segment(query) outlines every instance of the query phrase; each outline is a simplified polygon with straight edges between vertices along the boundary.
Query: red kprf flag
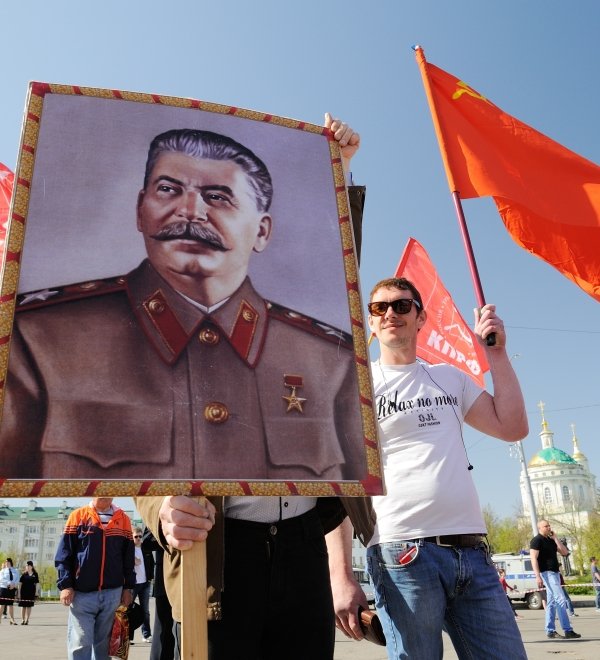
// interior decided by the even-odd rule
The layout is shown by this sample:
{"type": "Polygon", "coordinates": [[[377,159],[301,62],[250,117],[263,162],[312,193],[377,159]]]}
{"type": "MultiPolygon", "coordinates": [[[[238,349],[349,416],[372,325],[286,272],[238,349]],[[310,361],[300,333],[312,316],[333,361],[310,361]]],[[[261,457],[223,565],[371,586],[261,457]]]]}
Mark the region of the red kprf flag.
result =
{"type": "Polygon", "coordinates": [[[484,387],[484,372],[489,370],[484,351],[478,342],[476,337],[464,320],[454,303],[451,296],[445,287],[427,253],[420,243],[413,238],[410,238],[401,257],[395,276],[406,278],[414,284],[421,294],[428,319],[417,335],[417,356],[431,364],[448,363],[462,370],[474,379],[480,386],[484,387]]]}

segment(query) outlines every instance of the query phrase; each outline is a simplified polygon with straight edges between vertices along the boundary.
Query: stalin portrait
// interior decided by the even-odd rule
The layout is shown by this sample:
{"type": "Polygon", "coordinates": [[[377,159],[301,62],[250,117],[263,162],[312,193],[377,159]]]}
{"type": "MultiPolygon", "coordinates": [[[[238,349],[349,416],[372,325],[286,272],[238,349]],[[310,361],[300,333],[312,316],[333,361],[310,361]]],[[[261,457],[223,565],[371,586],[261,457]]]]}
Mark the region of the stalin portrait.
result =
{"type": "MultiPolygon", "coordinates": [[[[0,435],[3,479],[90,479],[361,480],[367,475],[355,358],[350,334],[262,297],[247,274],[251,254],[265,252],[278,221],[269,214],[274,188],[269,170],[255,153],[228,136],[197,129],[173,129],[156,136],[150,144],[142,188],[138,194],[136,214],[147,257],[128,274],[19,294],[13,326],[0,435]]],[[[355,233],[360,230],[363,189],[349,188],[355,233]]]]}

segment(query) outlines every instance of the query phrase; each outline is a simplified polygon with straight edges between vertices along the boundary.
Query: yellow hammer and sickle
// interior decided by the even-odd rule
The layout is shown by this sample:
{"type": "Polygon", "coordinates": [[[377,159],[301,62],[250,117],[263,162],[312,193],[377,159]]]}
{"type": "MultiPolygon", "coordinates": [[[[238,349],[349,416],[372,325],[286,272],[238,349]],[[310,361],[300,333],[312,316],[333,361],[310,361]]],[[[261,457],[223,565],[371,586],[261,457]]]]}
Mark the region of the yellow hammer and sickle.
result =
{"type": "Polygon", "coordinates": [[[467,94],[473,97],[484,101],[490,103],[483,95],[479,94],[469,87],[466,83],[462,81],[458,81],[457,86],[461,89],[457,89],[452,96],[452,99],[455,100],[459,99],[463,94],[467,94]]]}

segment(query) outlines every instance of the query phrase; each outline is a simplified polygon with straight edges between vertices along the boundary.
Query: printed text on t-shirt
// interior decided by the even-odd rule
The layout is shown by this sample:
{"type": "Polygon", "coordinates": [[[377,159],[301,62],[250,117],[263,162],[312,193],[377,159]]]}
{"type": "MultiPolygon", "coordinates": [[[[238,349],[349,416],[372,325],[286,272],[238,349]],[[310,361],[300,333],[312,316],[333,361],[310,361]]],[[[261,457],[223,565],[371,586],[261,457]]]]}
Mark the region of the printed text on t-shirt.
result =
{"type": "MultiPolygon", "coordinates": [[[[443,395],[432,397],[418,397],[414,399],[402,400],[398,401],[398,392],[396,391],[391,396],[381,395],[376,398],[376,405],[378,421],[390,415],[400,412],[407,412],[423,408],[428,408],[449,405],[458,406],[458,401],[457,397],[448,395],[443,395]]],[[[419,420],[423,422],[428,420],[419,420]]]]}

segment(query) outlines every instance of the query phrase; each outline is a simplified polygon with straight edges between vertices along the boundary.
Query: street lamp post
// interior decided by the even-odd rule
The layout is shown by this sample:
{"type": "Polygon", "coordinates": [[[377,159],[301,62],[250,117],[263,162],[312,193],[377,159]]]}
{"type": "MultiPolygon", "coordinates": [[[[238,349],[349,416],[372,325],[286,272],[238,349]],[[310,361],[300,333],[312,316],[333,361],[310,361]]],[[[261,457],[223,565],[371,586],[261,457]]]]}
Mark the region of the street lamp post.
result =
{"type": "MultiPolygon", "coordinates": [[[[530,479],[527,464],[525,457],[522,441],[518,441],[513,445],[516,445],[518,458],[521,464],[522,473],[525,486],[525,495],[529,509],[533,536],[537,536],[537,513],[530,479]]],[[[510,362],[522,356],[518,352],[510,357],[510,362]]]]}
{"type": "Polygon", "coordinates": [[[529,508],[533,536],[537,536],[537,515],[530,478],[529,475],[523,447],[521,441],[516,442],[518,455],[521,465],[525,487],[525,494],[529,508]]]}

